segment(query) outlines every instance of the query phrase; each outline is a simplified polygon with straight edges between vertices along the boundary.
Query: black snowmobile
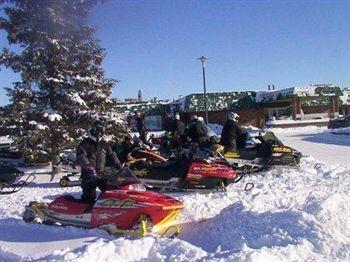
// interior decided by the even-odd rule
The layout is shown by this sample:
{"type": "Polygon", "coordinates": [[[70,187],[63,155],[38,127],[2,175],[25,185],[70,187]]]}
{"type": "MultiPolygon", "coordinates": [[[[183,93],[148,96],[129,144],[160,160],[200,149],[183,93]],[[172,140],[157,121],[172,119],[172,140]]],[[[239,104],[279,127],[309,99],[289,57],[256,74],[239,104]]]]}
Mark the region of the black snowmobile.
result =
{"type": "Polygon", "coordinates": [[[1,147],[0,150],[0,158],[11,159],[18,159],[22,158],[22,152],[21,152],[14,148],[10,146],[6,147],[1,147]]]}
{"type": "MultiPolygon", "coordinates": [[[[207,163],[205,160],[201,161],[198,159],[194,161],[184,154],[183,156],[176,159],[163,162],[148,161],[147,158],[143,158],[127,163],[126,163],[139,179],[152,190],[157,191],[169,191],[173,192],[178,191],[199,191],[209,190],[216,191],[225,190],[226,185],[240,181],[241,176],[227,163],[207,163]]],[[[78,172],[71,172],[60,179],[60,187],[79,186],[81,182],[79,179],[75,178],[78,172]]]]}
{"type": "MultiPolygon", "coordinates": [[[[112,148],[116,153],[118,157],[122,164],[133,163],[142,160],[152,164],[157,163],[163,163],[167,161],[164,157],[151,150],[150,150],[148,146],[143,144],[141,140],[127,136],[122,142],[115,145],[112,148]]],[[[80,173],[80,168],[75,162],[76,157],[74,152],[63,152],[53,166],[51,180],[51,182],[58,173],[64,174],[59,183],[61,187],[78,186],[81,184],[80,180],[76,178],[80,173]]]]}
{"type": "Polygon", "coordinates": [[[21,162],[23,155],[21,151],[12,144],[12,142],[7,142],[9,143],[2,143],[0,146],[0,156],[1,162],[12,162],[14,163],[21,162]]]}
{"type": "Polygon", "coordinates": [[[239,170],[243,173],[250,173],[260,171],[271,167],[278,166],[298,166],[302,155],[300,152],[288,146],[285,146],[272,132],[268,132],[264,135],[260,135],[252,138],[259,140],[261,143],[254,143],[253,146],[240,149],[236,152],[227,152],[221,156],[224,160],[231,164],[234,168],[239,170]]]}
{"type": "Polygon", "coordinates": [[[130,165],[130,168],[143,183],[152,187],[156,190],[175,192],[176,191],[224,191],[227,185],[238,182],[242,176],[232,169],[232,167],[226,163],[209,162],[209,159],[196,159],[183,154],[174,160],[168,160],[167,162],[155,164],[144,161],[137,161],[130,165]]]}
{"type": "Polygon", "coordinates": [[[15,193],[21,190],[21,189],[29,184],[34,181],[36,175],[32,174],[31,174],[24,178],[25,176],[24,172],[21,171],[15,167],[6,163],[0,163],[0,195],[3,194],[10,194],[15,193]]]}
{"type": "Polygon", "coordinates": [[[150,162],[155,163],[162,163],[168,160],[160,155],[157,150],[151,149],[149,145],[145,145],[138,137],[134,137],[126,136],[122,142],[114,145],[112,149],[113,149],[121,163],[133,162],[139,159],[144,159],[150,162]]]}

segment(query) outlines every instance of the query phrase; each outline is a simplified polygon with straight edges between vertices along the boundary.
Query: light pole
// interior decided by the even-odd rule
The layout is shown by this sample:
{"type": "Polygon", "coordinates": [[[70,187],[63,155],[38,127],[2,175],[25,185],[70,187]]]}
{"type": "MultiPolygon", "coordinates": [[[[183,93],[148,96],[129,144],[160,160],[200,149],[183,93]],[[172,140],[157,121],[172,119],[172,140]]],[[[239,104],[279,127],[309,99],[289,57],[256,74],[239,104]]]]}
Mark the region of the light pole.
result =
{"type": "Polygon", "coordinates": [[[206,85],[205,72],[205,63],[208,59],[208,57],[202,56],[197,59],[200,60],[202,64],[203,83],[204,93],[204,100],[205,116],[205,123],[208,124],[208,118],[207,101],[206,85]]]}

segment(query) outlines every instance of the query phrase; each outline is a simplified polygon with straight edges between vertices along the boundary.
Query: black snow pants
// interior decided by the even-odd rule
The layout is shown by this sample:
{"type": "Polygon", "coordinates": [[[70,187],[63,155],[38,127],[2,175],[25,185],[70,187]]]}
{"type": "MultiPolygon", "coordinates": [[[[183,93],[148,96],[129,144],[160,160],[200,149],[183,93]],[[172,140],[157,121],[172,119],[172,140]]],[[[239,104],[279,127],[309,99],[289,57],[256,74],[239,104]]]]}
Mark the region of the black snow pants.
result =
{"type": "Polygon", "coordinates": [[[81,187],[83,192],[81,198],[82,201],[91,203],[95,201],[96,197],[96,189],[99,188],[103,193],[106,189],[106,181],[107,180],[96,177],[88,177],[82,179],[81,187]]]}
{"type": "Polygon", "coordinates": [[[232,143],[229,145],[225,145],[224,148],[224,153],[233,152],[237,152],[237,145],[235,140],[230,142],[232,143]]]}

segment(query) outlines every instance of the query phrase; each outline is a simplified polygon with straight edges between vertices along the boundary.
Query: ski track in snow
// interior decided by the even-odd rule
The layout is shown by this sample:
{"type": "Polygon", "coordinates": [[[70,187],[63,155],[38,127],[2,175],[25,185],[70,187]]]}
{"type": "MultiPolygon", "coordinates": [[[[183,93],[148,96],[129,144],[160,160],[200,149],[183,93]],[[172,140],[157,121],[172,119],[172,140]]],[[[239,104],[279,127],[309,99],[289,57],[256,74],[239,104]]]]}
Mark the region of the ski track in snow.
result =
{"type": "MultiPolygon", "coordinates": [[[[20,219],[25,205],[32,201],[50,201],[59,195],[69,192],[76,196],[80,196],[80,188],[59,188],[57,184],[48,183],[49,175],[39,174],[36,183],[15,194],[7,196],[0,196],[0,261],[21,261],[26,260],[61,261],[193,261],[307,261],[350,261],[350,166],[338,164],[333,158],[332,165],[324,164],[309,155],[302,159],[300,169],[287,168],[278,169],[247,176],[238,183],[229,186],[227,192],[204,194],[171,194],[182,201],[186,207],[181,215],[182,232],[176,239],[169,239],[150,236],[140,239],[124,237],[115,238],[98,229],[89,230],[71,227],[63,227],[34,224],[28,224],[20,219]],[[244,187],[247,182],[252,182],[256,186],[250,191],[244,191],[244,187]]],[[[324,146],[334,143],[343,150],[345,146],[350,153],[350,145],[340,145],[339,138],[318,129],[311,130],[306,137],[303,129],[280,133],[274,130],[284,141],[295,141],[294,145],[286,143],[303,151],[304,143],[313,143],[314,147],[307,154],[318,155],[323,154],[324,146]],[[327,137],[328,144],[317,144],[303,139],[310,136],[327,137]]]]}

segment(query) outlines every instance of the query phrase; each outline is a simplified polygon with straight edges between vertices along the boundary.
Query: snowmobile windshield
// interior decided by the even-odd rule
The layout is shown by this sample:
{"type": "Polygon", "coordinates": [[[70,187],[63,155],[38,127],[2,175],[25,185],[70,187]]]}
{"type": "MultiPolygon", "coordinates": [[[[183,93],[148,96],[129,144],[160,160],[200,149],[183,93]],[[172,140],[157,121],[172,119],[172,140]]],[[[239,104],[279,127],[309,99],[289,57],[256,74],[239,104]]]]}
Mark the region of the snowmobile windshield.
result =
{"type": "Polygon", "coordinates": [[[119,187],[130,184],[135,183],[139,183],[140,181],[130,169],[129,167],[124,167],[115,173],[109,176],[109,177],[106,183],[108,187],[112,187],[114,188],[119,187]]]}
{"type": "Polygon", "coordinates": [[[208,137],[217,137],[218,135],[209,127],[211,126],[206,125],[206,132],[208,137]]]}
{"type": "Polygon", "coordinates": [[[283,143],[277,138],[273,132],[266,132],[266,133],[263,137],[264,141],[269,141],[273,142],[273,144],[279,145],[283,145],[283,143]]]}

